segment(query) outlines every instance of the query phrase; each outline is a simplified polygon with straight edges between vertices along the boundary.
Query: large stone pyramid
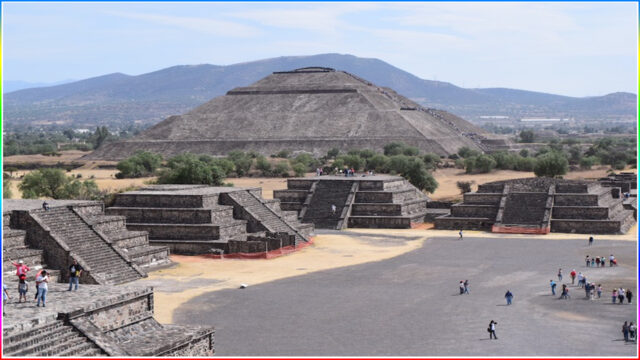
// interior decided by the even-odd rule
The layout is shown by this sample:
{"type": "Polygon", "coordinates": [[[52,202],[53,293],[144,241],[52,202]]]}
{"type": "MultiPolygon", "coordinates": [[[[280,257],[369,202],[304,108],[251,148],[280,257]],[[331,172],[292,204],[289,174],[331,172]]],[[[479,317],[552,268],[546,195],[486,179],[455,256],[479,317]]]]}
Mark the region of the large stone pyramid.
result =
{"type": "Polygon", "coordinates": [[[328,68],[314,67],[274,73],[247,87],[239,87],[196,108],[187,114],[170,117],[130,140],[105,144],[86,158],[91,159],[116,160],[125,158],[138,150],[152,151],[167,157],[186,152],[201,154],[224,155],[233,150],[256,151],[265,155],[274,154],[281,150],[304,151],[320,155],[334,147],[344,150],[365,149],[381,150],[385,144],[394,141],[402,141],[426,151],[446,155],[454,153],[462,146],[485,151],[487,146],[504,145],[503,141],[487,138],[489,134],[466,121],[447,112],[424,108],[390,89],[380,87],[348,73],[328,68]]]}

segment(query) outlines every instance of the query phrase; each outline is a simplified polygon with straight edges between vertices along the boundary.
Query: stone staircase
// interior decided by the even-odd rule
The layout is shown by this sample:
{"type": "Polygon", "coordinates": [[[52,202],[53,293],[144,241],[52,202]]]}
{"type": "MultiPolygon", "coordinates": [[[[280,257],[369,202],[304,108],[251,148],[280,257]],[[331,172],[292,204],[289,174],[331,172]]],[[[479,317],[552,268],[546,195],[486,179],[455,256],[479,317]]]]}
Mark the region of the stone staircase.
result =
{"type": "Polygon", "coordinates": [[[346,205],[354,181],[338,180],[325,180],[317,182],[314,193],[305,213],[302,221],[306,223],[313,223],[318,228],[335,229],[338,227],[343,210],[346,205]],[[334,214],[331,210],[332,205],[336,205],[336,210],[334,214]]]}
{"type": "Polygon", "coordinates": [[[285,220],[285,216],[279,214],[255,195],[249,191],[234,191],[226,194],[236,206],[243,208],[248,214],[264,228],[263,230],[273,233],[285,232],[286,233],[294,233],[296,238],[296,245],[303,241],[308,243],[308,240],[297,228],[290,224],[285,220]]]}
{"type": "Polygon", "coordinates": [[[138,270],[134,269],[130,261],[126,259],[99,235],[88,223],[69,207],[58,207],[47,210],[34,210],[29,213],[42,224],[49,228],[51,234],[64,241],[71,251],[76,257],[90,267],[90,274],[97,283],[104,284],[119,284],[139,279],[143,276],[138,270]]]}
{"type": "Polygon", "coordinates": [[[73,326],[65,325],[62,321],[58,320],[39,327],[33,328],[28,331],[8,336],[3,336],[3,356],[10,357],[73,357],[77,358],[97,356],[105,356],[106,354],[94,343],[75,329],[73,326]]]}

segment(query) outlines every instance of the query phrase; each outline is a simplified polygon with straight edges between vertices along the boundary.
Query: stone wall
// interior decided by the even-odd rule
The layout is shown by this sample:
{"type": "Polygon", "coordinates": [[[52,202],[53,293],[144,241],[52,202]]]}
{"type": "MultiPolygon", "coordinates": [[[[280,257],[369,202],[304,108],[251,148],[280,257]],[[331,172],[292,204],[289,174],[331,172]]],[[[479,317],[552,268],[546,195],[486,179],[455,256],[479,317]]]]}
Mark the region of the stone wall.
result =
{"type": "Polygon", "coordinates": [[[465,193],[463,196],[463,202],[467,204],[485,204],[498,205],[502,197],[502,193],[465,193]]]}
{"type": "Polygon", "coordinates": [[[567,220],[559,220],[551,219],[551,231],[554,232],[575,233],[594,234],[615,234],[620,232],[621,225],[620,221],[610,220],[612,221],[567,220]]]}
{"type": "Polygon", "coordinates": [[[137,194],[126,193],[116,195],[116,199],[114,205],[120,207],[155,207],[178,208],[196,208],[207,207],[204,202],[208,203],[212,202],[217,204],[217,195],[210,196],[205,199],[201,196],[197,195],[174,195],[168,194],[160,196],[152,194],[137,194]]]}
{"type": "Polygon", "coordinates": [[[459,204],[451,206],[451,217],[469,217],[488,218],[495,219],[496,215],[498,211],[498,207],[494,205],[474,205],[459,204]]]}
{"type": "Polygon", "coordinates": [[[599,219],[607,219],[609,214],[609,208],[603,207],[592,207],[570,206],[555,206],[552,211],[552,218],[557,219],[590,219],[594,220],[599,219]]]}
{"type": "Polygon", "coordinates": [[[581,194],[577,195],[567,194],[554,194],[554,206],[598,206],[598,200],[600,197],[600,195],[594,194],[581,194]]]}

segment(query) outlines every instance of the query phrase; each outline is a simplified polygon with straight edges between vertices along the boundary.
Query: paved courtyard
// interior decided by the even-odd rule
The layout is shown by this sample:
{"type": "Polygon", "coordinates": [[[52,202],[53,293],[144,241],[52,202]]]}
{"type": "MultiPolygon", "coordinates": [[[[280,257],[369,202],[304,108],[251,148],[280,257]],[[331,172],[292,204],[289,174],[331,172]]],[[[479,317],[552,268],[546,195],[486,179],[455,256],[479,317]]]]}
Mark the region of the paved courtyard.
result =
{"type": "MultiPolygon", "coordinates": [[[[222,356],[496,356],[636,356],[636,344],[624,344],[621,328],[623,322],[637,320],[637,298],[629,305],[611,305],[611,287],[631,287],[636,297],[636,242],[596,240],[595,246],[587,247],[586,240],[552,240],[541,237],[522,238],[488,237],[468,238],[434,237],[427,240],[421,248],[387,260],[316,272],[238,289],[214,291],[196,297],[179,307],[173,314],[174,323],[212,325],[216,327],[216,354],[222,356]],[[589,280],[604,285],[603,297],[594,301],[584,300],[584,291],[572,285],[570,301],[550,296],[549,279],[555,279],[559,267],[563,268],[566,283],[572,268],[585,273],[589,280]],[[619,259],[620,267],[586,268],[583,260],[586,254],[608,257],[612,253],[619,259]],[[488,340],[487,325],[492,319],[498,322],[496,333],[500,340],[488,340]],[[470,282],[470,295],[458,295],[458,282],[467,278],[470,282]],[[513,306],[505,306],[504,294],[509,288],[515,295],[513,306]]],[[[351,236],[367,237],[366,232],[351,236]]]]}

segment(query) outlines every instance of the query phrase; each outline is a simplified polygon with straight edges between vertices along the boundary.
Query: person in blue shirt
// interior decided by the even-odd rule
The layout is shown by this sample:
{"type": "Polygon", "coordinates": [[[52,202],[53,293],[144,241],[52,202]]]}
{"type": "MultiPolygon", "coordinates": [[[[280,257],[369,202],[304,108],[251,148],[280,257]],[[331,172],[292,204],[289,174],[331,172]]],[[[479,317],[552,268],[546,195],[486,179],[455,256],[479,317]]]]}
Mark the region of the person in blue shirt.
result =
{"type": "Polygon", "coordinates": [[[556,285],[558,284],[552,280],[550,280],[550,285],[552,293],[552,295],[556,295],[555,288],[556,290],[556,285]]]}

